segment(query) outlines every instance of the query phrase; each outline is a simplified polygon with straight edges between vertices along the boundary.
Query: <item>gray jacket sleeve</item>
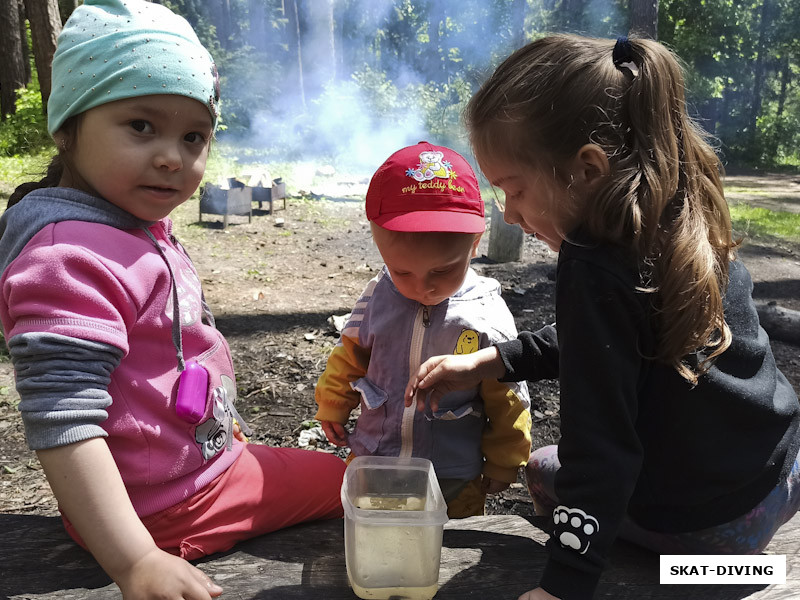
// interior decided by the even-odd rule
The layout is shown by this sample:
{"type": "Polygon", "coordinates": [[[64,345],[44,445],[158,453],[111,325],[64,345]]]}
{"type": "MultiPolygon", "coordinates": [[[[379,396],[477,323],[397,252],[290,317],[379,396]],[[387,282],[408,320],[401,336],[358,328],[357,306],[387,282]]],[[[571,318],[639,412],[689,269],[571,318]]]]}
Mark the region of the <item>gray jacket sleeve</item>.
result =
{"type": "Polygon", "coordinates": [[[19,409],[22,416],[29,448],[35,450],[52,448],[107,435],[99,424],[108,417],[106,409],[112,402],[108,390],[111,372],[118,366],[123,355],[123,350],[110,345],[49,333],[28,333],[15,336],[7,341],[15,371],[17,388],[20,398],[19,409]]]}

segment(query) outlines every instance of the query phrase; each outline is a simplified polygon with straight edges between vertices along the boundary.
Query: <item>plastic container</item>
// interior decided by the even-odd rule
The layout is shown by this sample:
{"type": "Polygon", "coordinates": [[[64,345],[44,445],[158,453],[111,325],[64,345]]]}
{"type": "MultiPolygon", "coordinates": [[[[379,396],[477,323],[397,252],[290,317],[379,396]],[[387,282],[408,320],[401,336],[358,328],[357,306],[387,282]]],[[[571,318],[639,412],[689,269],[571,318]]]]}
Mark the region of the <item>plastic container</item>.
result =
{"type": "Polygon", "coordinates": [[[361,598],[382,600],[395,599],[430,600],[437,593],[442,541],[443,526],[447,521],[447,507],[443,497],[431,462],[427,459],[372,456],[356,457],[347,467],[341,491],[344,514],[346,564],[349,582],[356,595],[361,598]]]}

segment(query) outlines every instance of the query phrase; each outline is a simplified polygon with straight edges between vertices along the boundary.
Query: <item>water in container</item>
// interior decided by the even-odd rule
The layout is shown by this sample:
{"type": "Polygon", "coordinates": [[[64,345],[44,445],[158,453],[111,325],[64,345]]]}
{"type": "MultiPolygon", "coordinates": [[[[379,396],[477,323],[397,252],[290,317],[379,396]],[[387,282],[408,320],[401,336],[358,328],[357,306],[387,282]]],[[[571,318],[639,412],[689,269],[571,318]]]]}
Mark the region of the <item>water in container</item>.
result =
{"type": "Polygon", "coordinates": [[[391,599],[430,600],[437,593],[443,529],[447,508],[438,485],[432,463],[427,459],[384,457],[358,457],[351,462],[346,471],[342,491],[342,499],[345,512],[345,552],[348,577],[351,586],[359,598],[385,600],[391,599]]]}

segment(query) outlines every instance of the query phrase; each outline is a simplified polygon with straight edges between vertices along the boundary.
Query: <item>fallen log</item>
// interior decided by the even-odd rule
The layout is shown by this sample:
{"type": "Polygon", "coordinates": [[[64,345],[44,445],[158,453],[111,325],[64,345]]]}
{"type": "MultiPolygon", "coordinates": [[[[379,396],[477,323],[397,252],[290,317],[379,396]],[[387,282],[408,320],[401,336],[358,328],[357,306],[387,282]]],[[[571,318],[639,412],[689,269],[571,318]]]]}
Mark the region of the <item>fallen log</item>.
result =
{"type": "MultiPolygon", "coordinates": [[[[304,524],[242,542],[229,552],[221,553],[194,562],[225,589],[222,599],[259,600],[357,600],[346,579],[342,519],[304,524]]],[[[547,560],[545,518],[496,515],[449,521],[444,528],[439,587],[435,600],[512,600],[536,585],[547,560]]],[[[90,555],[69,540],[59,518],[0,513],[3,542],[0,546],[0,597],[12,600],[120,600],[119,591],[90,555]]],[[[593,600],[793,600],[800,596],[800,513],[778,531],[764,553],[786,556],[786,583],[769,585],[761,583],[660,585],[659,580],[659,556],[622,541],[615,543],[593,600]]]]}
{"type": "Polygon", "coordinates": [[[800,312],[779,306],[774,300],[766,303],[757,303],[756,308],[759,316],[760,324],[769,335],[771,339],[782,341],[800,346],[800,312]]]}

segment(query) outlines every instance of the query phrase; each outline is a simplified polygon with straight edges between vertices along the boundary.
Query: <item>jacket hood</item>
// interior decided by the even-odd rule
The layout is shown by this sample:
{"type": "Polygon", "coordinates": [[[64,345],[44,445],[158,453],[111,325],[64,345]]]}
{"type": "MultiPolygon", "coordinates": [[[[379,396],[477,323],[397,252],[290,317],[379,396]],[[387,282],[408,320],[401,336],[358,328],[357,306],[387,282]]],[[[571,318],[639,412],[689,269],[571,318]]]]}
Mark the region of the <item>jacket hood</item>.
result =
{"type": "MultiPolygon", "coordinates": [[[[175,279],[171,266],[160,245],[149,228],[157,222],[142,220],[106,200],[71,188],[59,187],[39,188],[29,193],[16,204],[6,210],[0,218],[0,276],[34,236],[47,225],[65,221],[81,221],[102,224],[121,229],[141,229],[150,240],[166,264],[172,280],[173,310],[172,336],[177,358],[178,371],[183,371],[185,366],[182,349],[180,312],[175,279]]],[[[204,313],[213,325],[213,318],[203,300],[204,313]]]]}
{"type": "Polygon", "coordinates": [[[64,221],[83,221],[108,225],[121,229],[147,229],[153,222],[144,221],[136,217],[105,200],[71,188],[56,187],[37,189],[28,194],[18,203],[6,210],[0,218],[0,273],[4,272],[7,267],[19,254],[32,237],[47,225],[64,221]]]}

